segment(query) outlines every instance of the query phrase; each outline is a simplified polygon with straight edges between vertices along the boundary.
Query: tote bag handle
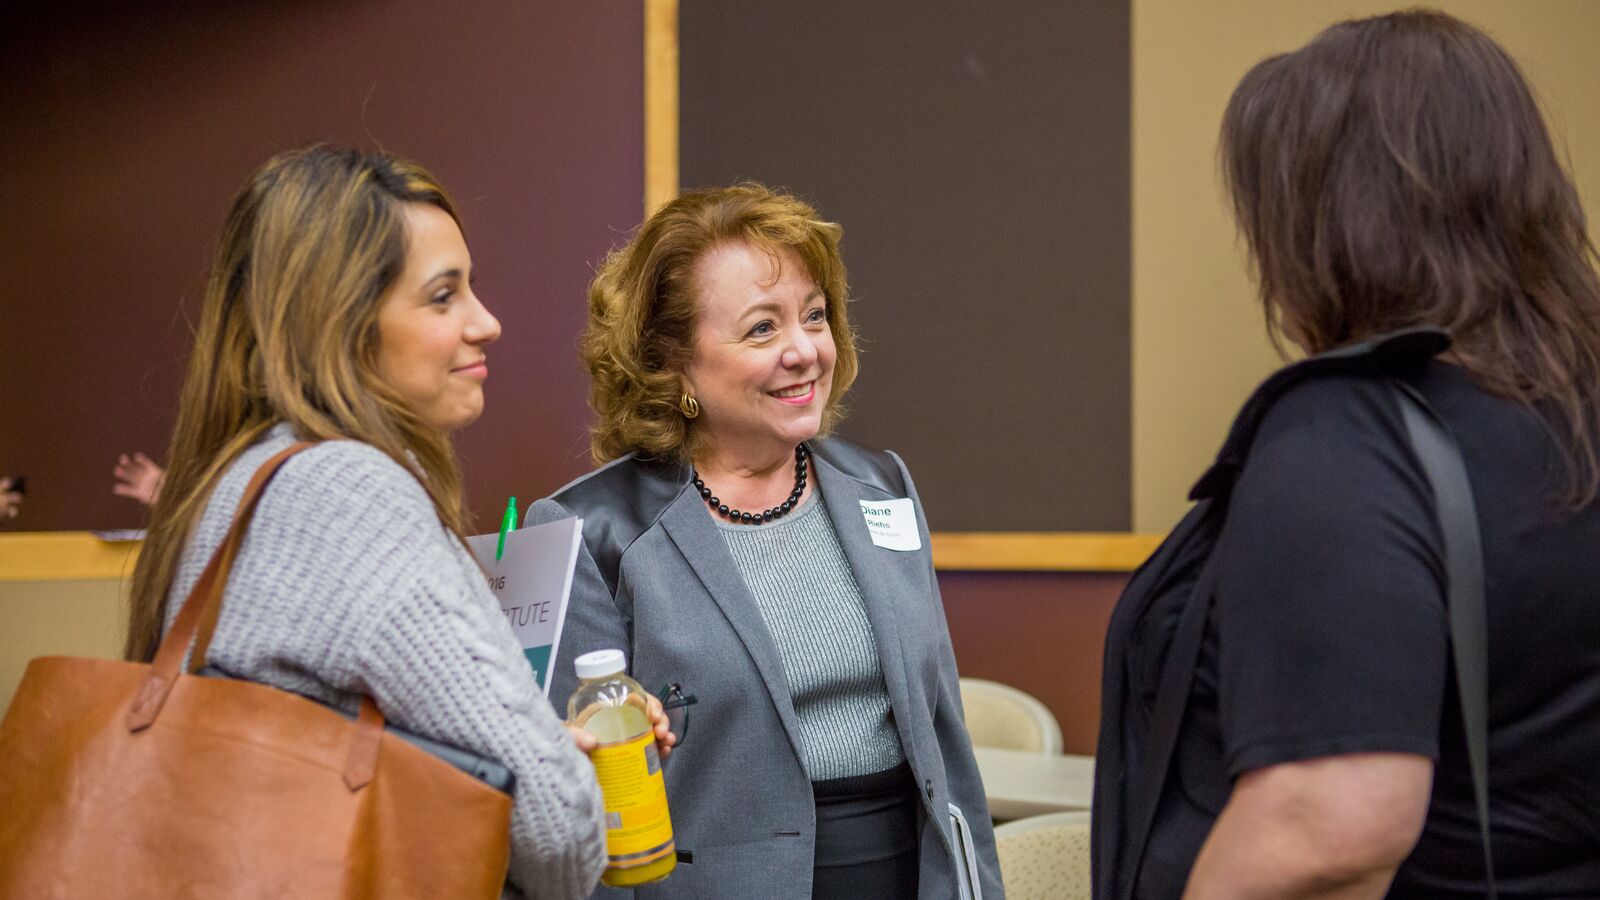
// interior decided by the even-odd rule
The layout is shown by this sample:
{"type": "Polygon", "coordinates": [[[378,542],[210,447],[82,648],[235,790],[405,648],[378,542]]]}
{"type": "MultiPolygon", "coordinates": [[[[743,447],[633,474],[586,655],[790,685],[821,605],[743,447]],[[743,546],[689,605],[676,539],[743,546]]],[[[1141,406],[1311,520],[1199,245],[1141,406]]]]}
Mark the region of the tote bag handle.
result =
{"type": "MultiPolygon", "coordinates": [[[[220,615],[225,587],[251,520],[269,482],[291,457],[316,445],[312,442],[298,442],[272,456],[256,470],[245,490],[228,531],[195,584],[156,653],[149,674],[124,718],[129,732],[138,732],[153,725],[178,679],[186,650],[194,644],[187,672],[194,673],[205,665],[208,649],[220,615]]],[[[359,790],[372,779],[379,752],[384,719],[371,698],[363,696],[343,777],[350,790],[359,790]]]]}

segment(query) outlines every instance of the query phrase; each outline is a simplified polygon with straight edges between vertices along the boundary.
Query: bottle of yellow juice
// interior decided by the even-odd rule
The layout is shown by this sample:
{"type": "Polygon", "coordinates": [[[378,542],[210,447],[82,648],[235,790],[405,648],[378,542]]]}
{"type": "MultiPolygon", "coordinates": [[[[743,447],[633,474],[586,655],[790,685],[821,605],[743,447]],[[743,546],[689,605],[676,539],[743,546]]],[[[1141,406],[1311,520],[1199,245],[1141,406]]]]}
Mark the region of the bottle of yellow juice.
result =
{"type": "Polygon", "coordinates": [[[568,720],[592,733],[600,743],[590,754],[604,798],[609,861],[600,881],[611,887],[629,887],[662,880],[676,867],[676,853],[661,765],[647,709],[648,695],[640,685],[625,674],[626,662],[623,651],[610,648],[581,655],[574,662],[580,683],[568,702],[568,720]]]}

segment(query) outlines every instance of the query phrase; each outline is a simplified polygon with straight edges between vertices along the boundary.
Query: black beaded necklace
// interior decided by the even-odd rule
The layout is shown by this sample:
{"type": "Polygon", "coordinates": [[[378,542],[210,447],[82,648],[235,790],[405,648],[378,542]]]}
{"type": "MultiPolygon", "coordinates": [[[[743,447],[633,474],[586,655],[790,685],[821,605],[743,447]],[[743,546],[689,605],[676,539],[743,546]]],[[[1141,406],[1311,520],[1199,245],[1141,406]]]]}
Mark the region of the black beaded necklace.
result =
{"type": "Polygon", "coordinates": [[[805,489],[810,452],[803,442],[795,448],[795,485],[789,497],[781,504],[758,513],[746,512],[731,508],[718,498],[693,469],[691,469],[692,483],[714,512],[730,521],[740,524],[759,524],[771,522],[793,510],[798,503],[805,489]]]}

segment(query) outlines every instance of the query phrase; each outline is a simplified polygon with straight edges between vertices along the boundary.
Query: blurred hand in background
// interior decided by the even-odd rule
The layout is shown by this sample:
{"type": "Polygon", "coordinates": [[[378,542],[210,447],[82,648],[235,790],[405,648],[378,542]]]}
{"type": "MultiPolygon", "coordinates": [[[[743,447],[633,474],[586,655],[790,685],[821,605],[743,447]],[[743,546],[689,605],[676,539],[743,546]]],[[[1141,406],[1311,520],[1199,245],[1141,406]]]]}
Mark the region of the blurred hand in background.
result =
{"type": "Polygon", "coordinates": [[[113,471],[115,482],[112,489],[113,494],[134,499],[147,506],[154,503],[160,491],[164,470],[140,451],[130,454],[121,454],[113,471]]]}
{"type": "Polygon", "coordinates": [[[10,476],[0,477],[0,521],[14,519],[19,515],[21,505],[24,499],[24,494],[20,487],[19,480],[10,476]]]}

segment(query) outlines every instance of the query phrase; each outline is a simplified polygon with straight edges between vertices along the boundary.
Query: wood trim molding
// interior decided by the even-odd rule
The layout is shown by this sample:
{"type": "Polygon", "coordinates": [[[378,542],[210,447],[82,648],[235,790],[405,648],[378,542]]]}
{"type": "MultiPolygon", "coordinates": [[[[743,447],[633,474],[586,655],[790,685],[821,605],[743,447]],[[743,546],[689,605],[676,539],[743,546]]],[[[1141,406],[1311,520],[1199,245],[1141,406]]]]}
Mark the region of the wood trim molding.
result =
{"type": "Polygon", "coordinates": [[[677,196],[679,189],[679,83],[678,0],[644,0],[644,217],[648,218],[661,206],[677,196]]]}
{"type": "Polygon", "coordinates": [[[86,532],[19,532],[0,535],[0,582],[120,579],[131,578],[142,541],[104,541],[86,532]]]}
{"type": "Polygon", "coordinates": [[[931,535],[935,569],[943,571],[1076,571],[1131,572],[1148,558],[1163,538],[1159,535],[1094,532],[936,532],[931,535]]]}
{"type": "MultiPolygon", "coordinates": [[[[950,571],[1132,572],[1159,544],[1160,536],[1122,533],[976,533],[942,532],[932,534],[932,548],[936,570],[950,571]]],[[[23,532],[0,535],[0,582],[130,579],[140,546],[138,541],[106,542],[86,532],[23,532]]]]}

